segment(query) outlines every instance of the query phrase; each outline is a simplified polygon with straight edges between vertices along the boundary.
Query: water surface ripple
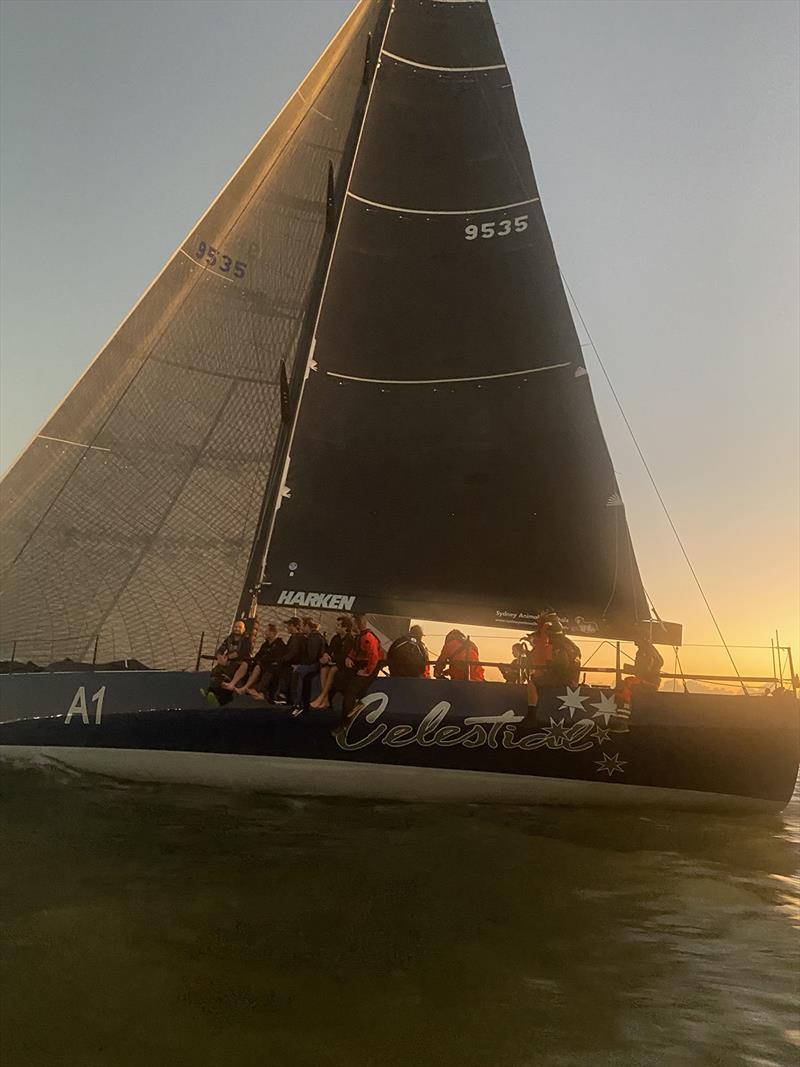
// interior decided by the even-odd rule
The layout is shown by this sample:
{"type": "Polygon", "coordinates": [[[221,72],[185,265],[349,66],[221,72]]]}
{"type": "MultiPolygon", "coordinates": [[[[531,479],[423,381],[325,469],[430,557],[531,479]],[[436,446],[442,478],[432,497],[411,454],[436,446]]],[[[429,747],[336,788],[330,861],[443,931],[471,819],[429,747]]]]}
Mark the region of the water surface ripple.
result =
{"type": "Polygon", "coordinates": [[[1,771],[3,968],[0,1061],[6,1067],[512,1067],[753,1065],[797,1067],[800,1042],[798,971],[800,793],[782,816],[754,818],[685,814],[469,806],[456,808],[292,799],[169,786],[126,784],[52,771],[12,768],[1,771]]]}

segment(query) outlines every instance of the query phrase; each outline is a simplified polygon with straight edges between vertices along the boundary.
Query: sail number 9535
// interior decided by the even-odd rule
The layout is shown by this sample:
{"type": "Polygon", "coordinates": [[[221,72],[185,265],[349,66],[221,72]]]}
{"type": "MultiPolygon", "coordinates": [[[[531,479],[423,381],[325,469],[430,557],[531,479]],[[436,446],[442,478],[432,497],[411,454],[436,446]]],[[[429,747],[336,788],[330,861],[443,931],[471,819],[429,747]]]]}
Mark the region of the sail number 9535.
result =
{"type": "Polygon", "coordinates": [[[512,229],[517,232],[524,232],[528,227],[528,215],[522,215],[512,219],[504,219],[498,222],[490,221],[479,224],[470,224],[465,227],[464,234],[466,240],[474,240],[479,237],[486,239],[506,236],[511,233],[512,229]]]}

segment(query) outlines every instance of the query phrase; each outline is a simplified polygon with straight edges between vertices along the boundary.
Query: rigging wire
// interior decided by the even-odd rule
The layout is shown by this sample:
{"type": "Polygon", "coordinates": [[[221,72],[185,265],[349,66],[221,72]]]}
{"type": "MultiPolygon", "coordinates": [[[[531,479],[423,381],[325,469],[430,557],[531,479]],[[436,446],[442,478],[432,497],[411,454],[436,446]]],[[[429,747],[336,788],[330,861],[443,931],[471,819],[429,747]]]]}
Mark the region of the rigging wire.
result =
{"type": "Polygon", "coordinates": [[[593,338],[566,278],[559,267],[560,276],[593,351],[647,475],[674,535],[686,563],[733,668],[745,695],[749,694],[741,677],[740,673],[698,576],[645,457],[604,364],[593,338]]]}
{"type": "MultiPolygon", "coordinates": [[[[675,660],[677,667],[676,673],[680,672],[684,693],[689,692],[682,665],[681,666],[679,655],[679,646],[675,646],[675,660]]],[[[744,690],[745,695],[749,695],[748,692],[737,671],[737,677],[739,678],[739,682],[744,690]]]]}

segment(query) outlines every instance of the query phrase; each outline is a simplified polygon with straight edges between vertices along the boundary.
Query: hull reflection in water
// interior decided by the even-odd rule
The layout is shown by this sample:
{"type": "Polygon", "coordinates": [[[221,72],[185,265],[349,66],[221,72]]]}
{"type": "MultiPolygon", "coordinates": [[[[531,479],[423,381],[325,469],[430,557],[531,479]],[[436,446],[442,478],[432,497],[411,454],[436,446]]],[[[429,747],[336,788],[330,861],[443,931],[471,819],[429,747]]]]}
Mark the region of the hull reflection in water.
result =
{"type": "Polygon", "coordinates": [[[263,707],[243,698],[223,708],[205,707],[201,691],[207,675],[184,673],[102,673],[92,674],[13,675],[0,678],[0,755],[15,759],[50,759],[81,769],[124,777],[230,786],[292,794],[316,794],[408,800],[586,804],[780,810],[788,802],[798,771],[798,703],[793,699],[722,697],[663,693],[646,693],[635,702],[630,732],[618,734],[609,729],[614,706],[607,691],[591,687],[543,691],[535,717],[528,712],[525,690],[520,686],[440,680],[378,679],[347,727],[339,730],[334,712],[307,712],[297,720],[284,708],[263,707]]]}

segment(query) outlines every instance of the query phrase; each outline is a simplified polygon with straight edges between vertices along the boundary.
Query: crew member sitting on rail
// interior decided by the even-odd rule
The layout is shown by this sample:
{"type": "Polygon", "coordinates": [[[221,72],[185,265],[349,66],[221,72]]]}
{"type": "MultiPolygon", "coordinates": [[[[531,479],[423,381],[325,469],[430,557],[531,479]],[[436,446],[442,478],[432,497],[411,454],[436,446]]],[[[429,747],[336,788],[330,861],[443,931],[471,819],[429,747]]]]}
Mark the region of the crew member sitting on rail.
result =
{"type": "Polygon", "coordinates": [[[289,636],[285,650],[281,659],[278,672],[278,691],[274,701],[275,704],[285,704],[289,702],[292,679],[295,667],[303,661],[305,655],[306,639],[302,632],[302,624],[300,618],[294,616],[284,622],[289,636]]]}
{"type": "Polygon", "coordinates": [[[293,700],[293,715],[299,715],[304,709],[308,702],[310,686],[313,676],[320,673],[321,661],[327,650],[325,639],[319,631],[319,623],[310,617],[303,617],[302,622],[302,632],[305,638],[305,651],[301,662],[295,666],[291,682],[291,696],[293,700]]]}
{"type": "Polygon", "coordinates": [[[340,616],[337,620],[336,631],[330,641],[327,652],[322,656],[320,672],[322,684],[320,695],[308,705],[313,709],[325,709],[330,707],[330,693],[333,687],[338,672],[345,669],[345,661],[354,649],[355,639],[352,632],[353,624],[348,616],[340,616]]]}
{"type": "Polygon", "coordinates": [[[369,628],[367,616],[359,613],[354,613],[353,619],[357,635],[352,652],[345,660],[345,669],[336,672],[336,688],[343,693],[342,726],[349,719],[357,703],[366,693],[377,674],[384,655],[383,650],[377,637],[369,628]]]}
{"type": "Polygon", "coordinates": [[[624,726],[630,718],[631,708],[634,692],[638,688],[656,692],[660,686],[661,672],[664,662],[663,658],[650,640],[645,626],[636,626],[634,642],[637,649],[634,664],[624,664],[624,670],[632,670],[633,674],[622,679],[614,694],[618,709],[617,714],[612,721],[612,726],[624,726]]]}
{"type": "Polygon", "coordinates": [[[386,659],[390,675],[394,677],[411,677],[416,678],[423,677],[429,673],[428,662],[428,653],[422,641],[422,631],[420,626],[414,626],[409,630],[408,634],[402,635],[393,641],[387,652],[386,659]]]}
{"type": "Polygon", "coordinates": [[[277,626],[273,623],[268,623],[265,638],[257,654],[253,657],[251,670],[248,678],[235,689],[237,695],[246,694],[256,700],[265,700],[265,695],[271,701],[275,694],[274,690],[277,684],[280,662],[286,648],[285,643],[278,634],[277,626]]]}
{"type": "Polygon", "coordinates": [[[474,642],[459,630],[455,629],[447,633],[444,645],[434,666],[434,676],[438,678],[448,676],[453,680],[485,681],[483,666],[479,664],[480,657],[478,649],[474,642]]]}
{"type": "Polygon", "coordinates": [[[225,638],[216,651],[214,667],[212,668],[209,686],[209,692],[214,694],[221,703],[223,694],[230,701],[230,693],[247,672],[251,653],[251,643],[243,620],[235,620],[231,633],[225,638]]]}

